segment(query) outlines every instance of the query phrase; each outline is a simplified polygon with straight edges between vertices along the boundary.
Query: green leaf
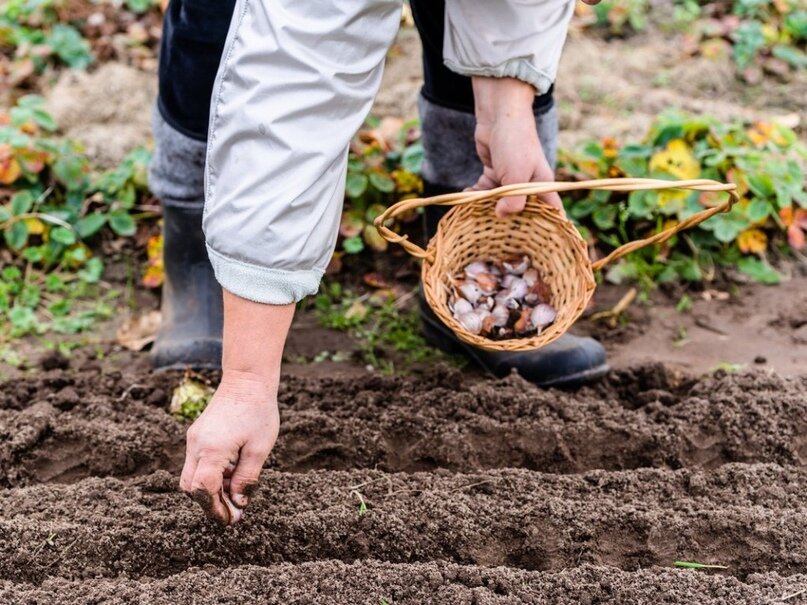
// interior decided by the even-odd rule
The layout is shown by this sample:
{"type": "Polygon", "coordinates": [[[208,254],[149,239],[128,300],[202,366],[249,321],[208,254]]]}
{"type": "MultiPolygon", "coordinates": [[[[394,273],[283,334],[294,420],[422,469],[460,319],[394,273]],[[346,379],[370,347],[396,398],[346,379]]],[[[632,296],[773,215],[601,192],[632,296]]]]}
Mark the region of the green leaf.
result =
{"type": "Polygon", "coordinates": [[[640,218],[650,219],[656,207],[655,196],[653,192],[649,191],[635,191],[630,193],[628,200],[628,208],[631,215],[640,218]]]}
{"type": "Polygon", "coordinates": [[[81,34],[72,26],[60,23],[53,26],[51,33],[47,38],[46,43],[63,62],[73,69],[84,69],[88,67],[92,61],[89,42],[83,38],[81,34]]]}
{"type": "Polygon", "coordinates": [[[43,246],[32,246],[24,249],[22,253],[23,258],[30,262],[37,263],[42,262],[44,255],[43,246]]]}
{"type": "Polygon", "coordinates": [[[767,201],[760,199],[755,199],[749,203],[746,214],[752,222],[756,223],[765,219],[770,215],[773,206],[767,201]]]}
{"type": "Polygon", "coordinates": [[[71,230],[60,226],[50,230],[50,237],[52,240],[67,246],[74,244],[76,241],[76,234],[71,230]]]}
{"type": "Polygon", "coordinates": [[[28,237],[28,229],[26,225],[23,221],[16,221],[4,230],[4,238],[9,247],[14,250],[21,250],[26,244],[28,237]]]}
{"type": "Polygon", "coordinates": [[[776,188],[770,174],[748,174],[748,181],[749,187],[754,193],[760,197],[772,197],[776,192],[776,188]]]}
{"type": "Polygon", "coordinates": [[[16,216],[30,212],[36,199],[30,190],[22,190],[12,195],[10,203],[11,213],[16,216]]]}
{"type": "Polygon", "coordinates": [[[704,564],[696,562],[679,561],[675,561],[673,565],[678,568],[693,569],[728,569],[728,566],[718,565],[704,564]]]}
{"type": "Polygon", "coordinates": [[[676,269],[679,275],[685,280],[691,282],[699,282],[704,278],[700,267],[697,261],[691,258],[677,260],[675,264],[676,269]]]}
{"type": "Polygon", "coordinates": [[[797,69],[807,69],[807,53],[799,49],[792,46],[778,45],[773,47],[772,52],[773,56],[785,61],[797,69]]]}
{"type": "Polygon", "coordinates": [[[747,275],[757,282],[765,284],[774,285],[780,283],[781,277],[778,272],[774,269],[765,261],[756,257],[749,256],[741,258],[738,262],[738,269],[743,273],[747,275]]]}
{"type": "Polygon", "coordinates": [[[136,230],[136,225],[134,219],[125,211],[116,211],[109,214],[109,225],[116,234],[123,236],[131,236],[135,234],[136,230]]]}
{"type": "Polygon", "coordinates": [[[65,285],[64,279],[56,273],[51,273],[46,277],[45,284],[46,290],[49,292],[55,292],[59,291],[63,289],[65,285]]]}
{"type": "Polygon", "coordinates": [[[360,198],[365,192],[368,186],[368,177],[362,174],[349,173],[346,180],[346,186],[345,191],[348,197],[355,199],[360,198]]]}
{"type": "Polygon", "coordinates": [[[99,258],[95,257],[89,259],[83,269],[79,272],[79,276],[85,283],[97,283],[101,278],[103,271],[103,263],[99,258]]]}
{"type": "Polygon", "coordinates": [[[639,274],[638,268],[635,262],[630,260],[624,260],[606,270],[606,280],[611,283],[618,284],[635,280],[639,274]]]}
{"type": "Polygon", "coordinates": [[[401,164],[404,169],[415,174],[420,174],[424,157],[424,152],[422,143],[419,141],[407,147],[403,153],[401,160],[401,164]]]}
{"type": "Polygon", "coordinates": [[[55,316],[59,317],[64,316],[71,310],[71,303],[69,299],[65,298],[52,303],[48,306],[48,310],[55,316]]]}
{"type": "Polygon", "coordinates": [[[7,314],[12,326],[12,336],[17,337],[32,333],[39,331],[39,324],[32,309],[25,307],[15,305],[7,314]]]}
{"type": "Polygon", "coordinates": [[[368,179],[374,188],[383,193],[390,193],[394,192],[396,186],[394,180],[385,174],[377,172],[371,172],[368,179]]]}
{"type": "Polygon", "coordinates": [[[95,212],[83,217],[76,222],[75,229],[81,239],[87,239],[99,231],[107,221],[107,217],[101,213],[95,212]]]}
{"type": "Polygon", "coordinates": [[[342,244],[343,249],[349,254],[357,254],[361,252],[364,248],[364,242],[361,236],[353,236],[345,239],[342,244]]]}
{"type": "Polygon", "coordinates": [[[0,206],[0,223],[7,221],[12,216],[10,210],[7,206],[0,206]]]}
{"type": "Polygon", "coordinates": [[[599,229],[606,230],[613,228],[615,226],[615,222],[617,211],[617,207],[614,205],[605,205],[596,209],[592,215],[592,220],[599,229]]]}
{"type": "Polygon", "coordinates": [[[57,128],[57,124],[54,118],[49,113],[42,109],[36,109],[32,111],[32,117],[37,124],[46,130],[51,131],[55,131],[57,128]]]}
{"type": "Polygon", "coordinates": [[[749,221],[741,216],[737,213],[732,212],[727,214],[717,214],[704,224],[713,232],[716,239],[721,242],[725,243],[729,243],[735,240],[740,233],[749,226],[749,221]]]}
{"type": "Polygon", "coordinates": [[[4,268],[1,275],[4,281],[9,282],[21,280],[22,276],[22,272],[20,268],[12,265],[4,268]]]}

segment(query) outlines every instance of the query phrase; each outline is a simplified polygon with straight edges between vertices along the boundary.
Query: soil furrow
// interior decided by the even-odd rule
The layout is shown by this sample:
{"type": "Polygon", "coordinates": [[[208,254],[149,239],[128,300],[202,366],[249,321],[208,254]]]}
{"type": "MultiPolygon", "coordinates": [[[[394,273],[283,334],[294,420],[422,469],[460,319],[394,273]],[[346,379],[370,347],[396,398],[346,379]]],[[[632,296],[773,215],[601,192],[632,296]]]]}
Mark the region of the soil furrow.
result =
{"type": "Polygon", "coordinates": [[[379,604],[416,605],[431,603],[458,605],[533,605],[540,602],[558,605],[603,605],[664,603],[668,605],[771,605],[804,601],[780,600],[807,588],[807,576],[785,578],[773,573],[755,574],[743,582],[733,577],[697,572],[654,568],[634,572],[584,565],[575,569],[556,572],[539,572],[437,563],[392,564],[369,560],[348,564],[338,561],[320,561],[295,565],[284,564],[268,567],[244,566],[220,569],[194,569],[167,578],[147,581],[127,579],[74,581],[57,578],[48,580],[40,587],[0,582],[0,604],[79,605],[93,603],[112,605],[147,603],[151,605],[196,605],[200,602],[225,604],[298,605],[318,603],[333,605],[379,604]]]}
{"type": "Polygon", "coordinates": [[[397,562],[451,561],[457,563],[551,571],[587,563],[613,566],[629,570],[687,560],[725,564],[738,578],[762,569],[788,575],[807,572],[807,507],[802,496],[807,488],[807,470],[769,465],[728,465],[714,472],[654,470],[591,473],[571,476],[551,475],[522,470],[504,470],[455,475],[446,471],[387,475],[372,471],[291,473],[264,472],[262,487],[245,523],[232,529],[214,526],[189,499],[175,491],[176,478],[163,472],[131,481],[92,478],[72,485],[19,488],[0,493],[0,579],[39,582],[51,575],[77,579],[124,574],[131,577],[164,576],[202,565],[268,564],[334,559],[350,562],[366,558],[397,562]],[[361,499],[367,504],[366,513],[358,509],[361,499]]]}
{"type": "MultiPolygon", "coordinates": [[[[687,383],[656,365],[613,374],[601,386],[570,393],[540,390],[518,379],[468,384],[459,372],[437,372],[417,377],[286,381],[281,394],[282,432],[269,466],[282,470],[377,468],[392,472],[429,470],[441,467],[458,471],[518,467],[548,472],[569,473],[597,469],[714,467],[731,462],[807,463],[807,379],[788,379],[765,373],[723,375],[687,383]]],[[[0,388],[0,485],[72,481],[88,476],[131,476],[162,468],[177,472],[182,462],[184,428],[164,411],[173,379],[165,375],[127,377],[86,372],[70,376],[51,373],[44,378],[8,382],[0,388]]]]}

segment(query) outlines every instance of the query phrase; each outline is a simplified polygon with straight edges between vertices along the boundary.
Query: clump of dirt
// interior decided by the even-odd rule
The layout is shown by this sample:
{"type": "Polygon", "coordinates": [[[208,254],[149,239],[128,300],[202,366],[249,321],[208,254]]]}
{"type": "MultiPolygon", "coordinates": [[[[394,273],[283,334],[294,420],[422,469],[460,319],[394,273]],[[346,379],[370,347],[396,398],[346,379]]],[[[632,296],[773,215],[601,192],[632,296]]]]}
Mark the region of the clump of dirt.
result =
{"type": "Polygon", "coordinates": [[[88,362],[74,371],[55,369],[0,384],[0,514],[0,603],[191,603],[214,593],[216,602],[441,603],[610,603],[645,602],[762,604],[798,589],[807,575],[807,466],[807,378],[785,378],[766,372],[726,373],[695,379],[654,364],[612,373],[598,385],[571,392],[537,389],[516,376],[494,382],[469,379],[467,374],[443,368],[415,376],[285,380],[279,395],[283,425],[279,441],[242,524],[225,528],[212,523],[192,500],[177,490],[185,426],[167,414],[168,399],[181,374],[153,374],[134,368],[114,373],[88,362]],[[669,569],[676,559],[726,565],[720,576],[669,569]]]}
{"type": "Polygon", "coordinates": [[[47,95],[47,109],[52,114],[64,135],[83,144],[87,155],[98,168],[110,168],[119,165],[128,152],[140,145],[147,145],[151,138],[150,116],[157,88],[155,75],[118,63],[105,63],[93,72],[65,70],[53,88],[47,95]]]}
{"type": "MultiPolygon", "coordinates": [[[[515,376],[496,382],[475,382],[459,371],[444,370],[413,377],[388,378],[379,376],[335,379],[286,379],[280,389],[281,435],[269,463],[273,469],[300,472],[313,469],[377,468],[392,472],[446,468],[457,471],[515,467],[562,473],[601,469],[716,467],[727,462],[774,462],[782,464],[803,464],[807,458],[807,401],[804,397],[805,380],[764,373],[722,374],[697,381],[672,372],[657,364],[612,373],[601,384],[572,393],[540,390],[515,376]]],[[[1,485],[73,481],[86,476],[128,476],[163,468],[176,472],[182,467],[184,427],[166,413],[172,387],[180,378],[179,374],[104,374],[98,368],[72,373],[52,371],[36,379],[19,379],[6,383],[0,394],[0,459],[1,485]]]]}
{"type": "Polygon", "coordinates": [[[73,373],[60,370],[45,372],[35,379],[26,378],[9,381],[0,387],[0,486],[24,484],[32,480],[39,482],[69,482],[83,477],[110,475],[123,476],[140,474],[162,468],[178,468],[183,450],[184,428],[164,411],[165,402],[170,396],[171,384],[178,377],[165,375],[143,376],[143,383],[126,380],[117,372],[104,374],[97,368],[73,373]]]}
{"type": "Polygon", "coordinates": [[[0,555],[0,578],[37,583],[50,575],[73,579],[105,576],[162,577],[199,566],[266,565],[312,561],[376,559],[397,563],[440,561],[547,571],[588,563],[632,570],[658,565],[667,566],[680,559],[718,562],[740,577],[761,569],[774,569],[781,574],[807,573],[807,553],[803,546],[807,515],[802,494],[807,490],[807,471],[769,465],[728,465],[716,471],[654,470],[611,472],[597,471],[581,475],[561,476],[516,469],[457,474],[447,472],[388,474],[368,471],[288,473],[265,472],[245,522],[229,529],[210,524],[196,504],[176,490],[176,476],[161,472],[131,481],[91,478],[72,485],[45,485],[6,491],[0,497],[0,538],[5,546],[0,555]],[[357,494],[361,494],[368,510],[361,512],[357,494]]]}
{"type": "Polygon", "coordinates": [[[0,581],[0,603],[47,603],[51,605],[73,605],[77,603],[148,603],[156,605],[196,605],[214,598],[216,603],[279,605],[306,605],[316,603],[343,605],[388,603],[398,605],[446,604],[521,605],[548,603],[555,605],[614,605],[632,603],[663,603],[670,605],[757,605],[779,602],[781,597],[798,592],[807,580],[805,576],[782,577],[775,573],[755,574],[743,582],[733,577],[657,568],[630,572],[607,567],[582,566],[557,572],[533,572],[497,567],[464,566],[440,562],[397,564],[374,561],[317,561],[298,565],[282,564],[265,567],[241,566],[222,569],[208,567],[186,571],[166,579],[138,580],[125,578],[76,581],[53,578],[39,587],[0,581]]]}

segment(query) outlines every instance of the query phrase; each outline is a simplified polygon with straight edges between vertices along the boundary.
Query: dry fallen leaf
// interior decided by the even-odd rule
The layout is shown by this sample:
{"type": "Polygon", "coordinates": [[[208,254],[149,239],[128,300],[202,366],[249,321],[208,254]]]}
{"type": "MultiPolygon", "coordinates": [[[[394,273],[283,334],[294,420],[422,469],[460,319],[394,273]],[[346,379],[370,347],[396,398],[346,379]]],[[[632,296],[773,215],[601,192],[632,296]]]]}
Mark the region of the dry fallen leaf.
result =
{"type": "Polygon", "coordinates": [[[129,317],[121,326],[116,333],[117,342],[126,348],[133,351],[140,351],[153,342],[159,329],[161,322],[161,313],[158,311],[152,311],[141,315],[129,317]]]}

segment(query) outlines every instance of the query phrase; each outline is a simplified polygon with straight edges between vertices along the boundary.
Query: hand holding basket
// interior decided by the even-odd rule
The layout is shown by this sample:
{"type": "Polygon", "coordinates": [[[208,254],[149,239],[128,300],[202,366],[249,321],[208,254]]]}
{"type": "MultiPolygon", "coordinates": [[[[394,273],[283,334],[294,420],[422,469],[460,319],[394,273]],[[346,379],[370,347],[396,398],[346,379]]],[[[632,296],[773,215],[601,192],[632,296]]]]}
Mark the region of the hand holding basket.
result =
{"type": "Polygon", "coordinates": [[[386,240],[399,244],[412,255],[422,259],[422,283],[426,300],[437,316],[465,342],[484,349],[504,351],[522,351],[536,349],[551,343],[568,330],[586,308],[595,288],[594,272],[629,253],[649,245],[662,243],[681,231],[695,226],[719,212],[727,212],[738,199],[735,185],[704,179],[679,181],[633,178],[620,178],[572,182],[551,182],[510,185],[487,191],[470,191],[425,198],[409,199],[396,203],[375,219],[374,224],[386,240]],[[551,292],[551,302],[557,313],[554,323],[531,337],[494,340],[466,331],[454,317],[447,303],[451,276],[460,273],[472,261],[496,259],[522,253],[529,255],[533,264],[541,273],[551,292]],[[679,189],[701,191],[725,191],[729,198],[719,205],[707,208],[648,238],[626,243],[598,261],[590,261],[586,243],[574,225],[554,208],[538,199],[538,195],[551,192],[565,192],[584,189],[630,192],[644,190],[679,189]],[[453,207],[440,222],[436,233],[425,250],[389,228],[384,224],[397,216],[428,205],[440,205],[453,207]],[[523,212],[501,219],[494,215],[495,202],[502,197],[528,195],[523,212]]]}

